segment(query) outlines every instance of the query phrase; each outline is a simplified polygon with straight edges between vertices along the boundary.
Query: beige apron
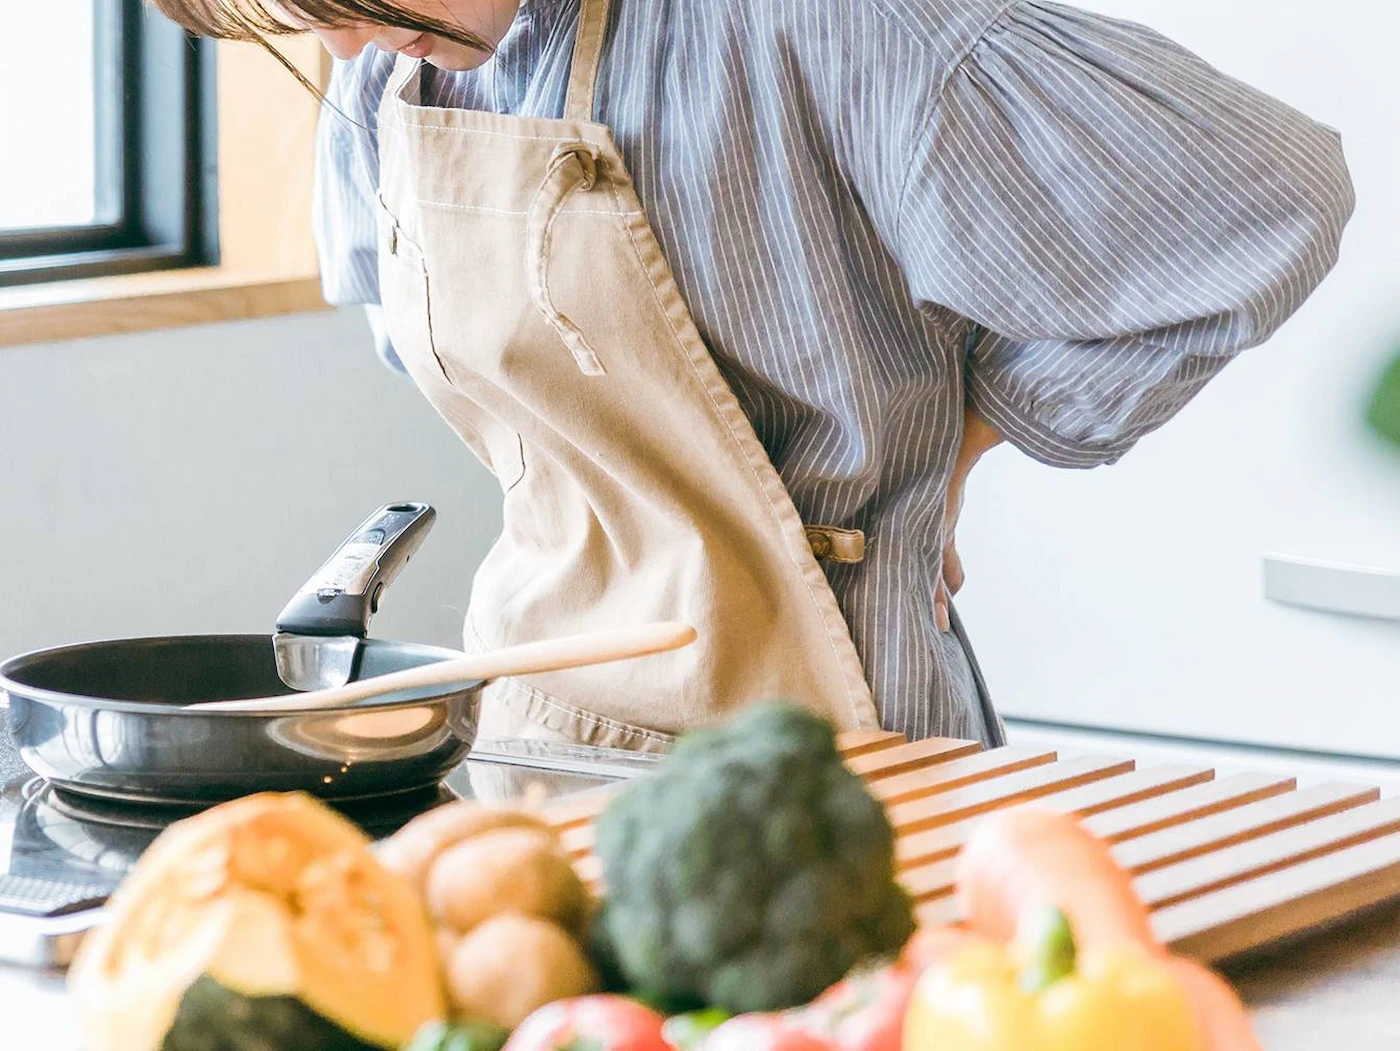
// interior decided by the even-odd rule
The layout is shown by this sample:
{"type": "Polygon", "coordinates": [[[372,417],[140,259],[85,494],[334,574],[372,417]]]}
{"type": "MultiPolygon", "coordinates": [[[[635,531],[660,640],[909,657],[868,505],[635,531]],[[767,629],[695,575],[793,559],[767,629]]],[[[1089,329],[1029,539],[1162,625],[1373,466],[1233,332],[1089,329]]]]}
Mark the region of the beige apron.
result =
{"type": "Polygon", "coordinates": [[[878,717],[854,644],[818,558],[859,561],[865,538],[855,531],[804,523],[744,412],[709,355],[663,256],[608,128],[591,120],[610,0],[583,0],[564,120],[536,119],[419,105],[421,64],[400,57],[380,108],[381,196],[381,289],[389,337],[411,375],[440,414],[496,476],[504,493],[504,530],[475,576],[464,637],[468,650],[651,620],[682,620],[697,626],[700,641],[683,651],[622,664],[497,681],[487,690],[482,733],[551,736],[595,745],[648,750],[663,748],[683,729],[716,721],[751,702],[780,697],[800,702],[846,728],[878,726],[878,717]]]}

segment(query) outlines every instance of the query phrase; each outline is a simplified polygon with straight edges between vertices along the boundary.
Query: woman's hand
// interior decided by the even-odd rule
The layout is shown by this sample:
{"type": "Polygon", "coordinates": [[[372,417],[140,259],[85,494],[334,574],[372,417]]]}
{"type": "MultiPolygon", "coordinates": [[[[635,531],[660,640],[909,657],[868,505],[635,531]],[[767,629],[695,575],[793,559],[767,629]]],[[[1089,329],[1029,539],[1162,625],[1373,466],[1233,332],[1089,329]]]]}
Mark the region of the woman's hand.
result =
{"type": "Polygon", "coordinates": [[[947,489],[943,535],[942,574],[935,597],[935,615],[940,631],[950,631],[950,599],[963,587],[964,571],[955,547],[955,533],[963,502],[966,480],[972,468],[983,454],[1000,443],[1002,439],[995,429],[973,410],[966,409],[962,442],[947,489]]]}

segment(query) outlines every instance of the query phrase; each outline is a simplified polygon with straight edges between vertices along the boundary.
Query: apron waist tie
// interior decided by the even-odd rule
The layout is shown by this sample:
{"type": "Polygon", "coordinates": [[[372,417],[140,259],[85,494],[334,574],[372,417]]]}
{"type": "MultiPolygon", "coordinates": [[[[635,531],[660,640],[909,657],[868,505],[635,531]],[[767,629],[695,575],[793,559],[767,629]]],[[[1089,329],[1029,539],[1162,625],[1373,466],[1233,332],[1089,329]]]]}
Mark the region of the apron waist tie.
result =
{"type": "Polygon", "coordinates": [[[526,269],[529,294],[536,308],[570,351],[583,374],[593,376],[604,375],[606,371],[599,357],[577,325],[555,306],[549,289],[548,275],[554,223],[573,192],[591,190],[597,179],[597,150],[587,142],[562,143],[554,152],[541,185],[531,203],[526,234],[526,269]]]}
{"type": "Polygon", "coordinates": [[[815,557],[820,561],[824,560],[841,564],[856,564],[864,561],[866,538],[862,531],[821,525],[805,525],[805,530],[808,542],[815,557]]]}

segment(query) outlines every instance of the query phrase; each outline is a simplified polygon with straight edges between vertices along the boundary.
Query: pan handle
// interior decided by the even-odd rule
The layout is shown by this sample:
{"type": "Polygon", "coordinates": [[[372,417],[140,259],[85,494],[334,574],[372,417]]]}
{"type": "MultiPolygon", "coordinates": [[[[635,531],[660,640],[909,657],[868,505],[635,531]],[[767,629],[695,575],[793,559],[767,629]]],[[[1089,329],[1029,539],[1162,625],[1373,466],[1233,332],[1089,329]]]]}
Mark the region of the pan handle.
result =
{"type": "Polygon", "coordinates": [[[436,511],[424,503],[402,503],[383,506],[363,522],[288,602],[276,621],[277,632],[300,635],[365,637],[383,592],[422,543],[435,521],[436,511]]]}

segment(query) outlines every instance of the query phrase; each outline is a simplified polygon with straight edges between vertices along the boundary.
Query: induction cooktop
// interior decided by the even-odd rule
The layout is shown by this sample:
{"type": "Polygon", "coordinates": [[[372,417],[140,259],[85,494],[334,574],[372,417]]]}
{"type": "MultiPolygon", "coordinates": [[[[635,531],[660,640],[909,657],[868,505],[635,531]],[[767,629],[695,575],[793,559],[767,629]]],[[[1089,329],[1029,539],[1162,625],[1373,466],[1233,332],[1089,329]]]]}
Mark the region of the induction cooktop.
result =
{"type": "MultiPolygon", "coordinates": [[[[168,824],[194,813],[192,808],[123,804],[66,792],[30,773],[19,760],[6,730],[0,730],[0,865],[0,964],[46,968],[66,966],[83,934],[101,919],[103,904],[149,845],[168,824]]],[[[480,741],[466,761],[436,787],[338,807],[376,840],[384,838],[427,809],[464,797],[499,802],[523,798],[554,799],[581,794],[653,768],[658,758],[615,751],[523,741],[480,741]]]]}

